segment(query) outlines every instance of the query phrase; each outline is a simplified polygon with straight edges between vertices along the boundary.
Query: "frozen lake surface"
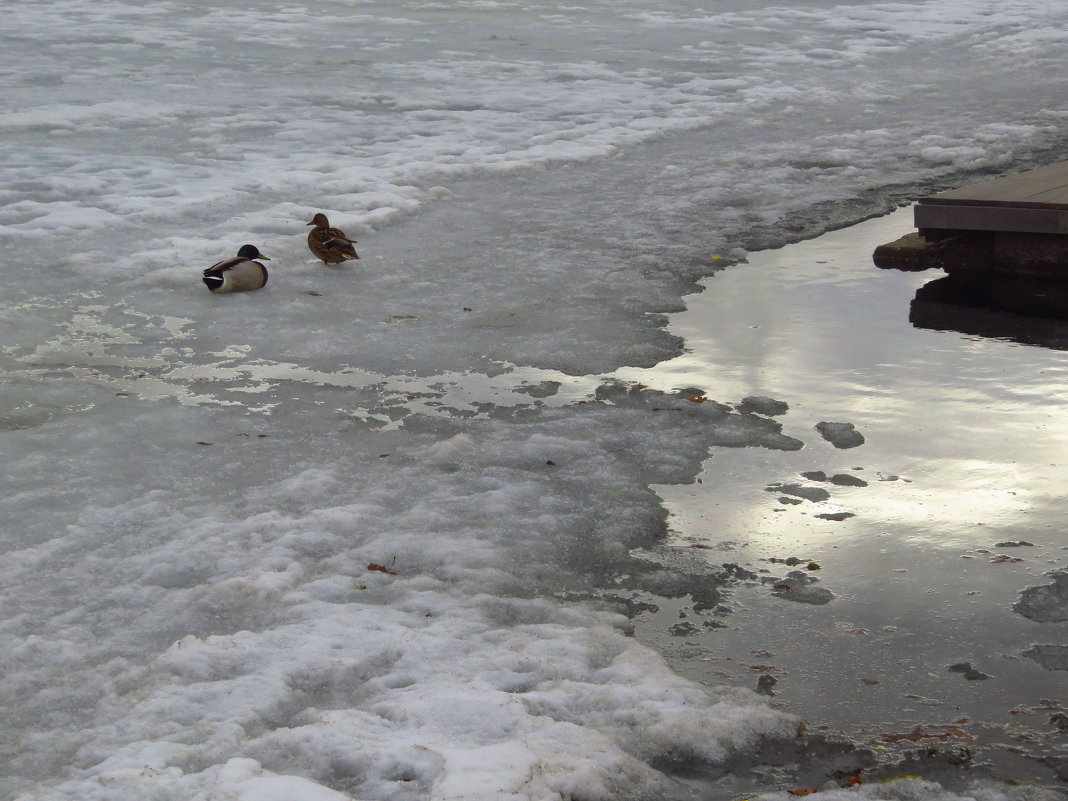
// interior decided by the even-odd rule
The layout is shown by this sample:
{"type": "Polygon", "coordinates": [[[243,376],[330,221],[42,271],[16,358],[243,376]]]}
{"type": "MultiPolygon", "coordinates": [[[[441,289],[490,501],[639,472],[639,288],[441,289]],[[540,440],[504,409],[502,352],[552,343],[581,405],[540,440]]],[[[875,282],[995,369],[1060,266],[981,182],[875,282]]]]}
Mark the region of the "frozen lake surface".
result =
{"type": "MultiPolygon", "coordinates": [[[[1043,790],[940,775],[844,789],[833,749],[795,772],[747,774],[748,766],[820,749],[798,731],[802,719],[752,690],[754,649],[782,700],[814,722],[858,731],[886,714],[826,716],[799,696],[832,674],[857,701],[897,706],[905,693],[965,708],[960,674],[944,675],[949,658],[1005,681],[1008,659],[1029,635],[1063,625],[1022,620],[1005,606],[1058,560],[1042,516],[1052,485],[1036,459],[1062,464],[1054,416],[1039,430],[1034,409],[1061,410],[1053,366],[1040,382],[1007,383],[951,334],[903,361],[894,341],[881,357],[873,326],[901,322],[887,296],[869,313],[865,292],[908,293],[916,278],[864,271],[840,285],[841,273],[811,262],[793,279],[731,297],[725,328],[683,334],[667,327],[703,278],[751,253],[845,226],[940,187],[1065,156],[1067,6],[1060,0],[717,2],[333,2],[310,4],[43,1],[6,8],[0,74],[0,435],[4,448],[0,535],[0,796],[13,799],[398,801],[720,799],[780,792],[802,778],[830,798],[1040,800],[1043,790]],[[726,628],[671,641],[670,663],[636,632],[648,597],[716,607],[725,591],[705,548],[730,541],[735,563],[792,556],[819,561],[821,584],[776,591],[836,594],[826,606],[788,604],[735,573],[726,628]],[[883,623],[867,589],[943,618],[957,634],[964,570],[982,593],[974,608],[1010,624],[987,644],[935,642],[933,623],[883,623]],[[215,297],[200,282],[200,272],[250,242],[270,257],[271,282],[261,292],[215,297]],[[359,240],[360,263],[325,269],[305,249],[306,222],[318,211],[359,240]],[[861,475],[867,488],[817,482],[830,498],[790,505],[800,471],[861,475]],[[990,563],[986,553],[1028,513],[1026,561],[990,563]],[[812,425],[851,422],[867,441],[854,451],[832,449],[812,425]],[[787,401],[786,415],[742,413],[733,406],[753,394],[787,401]],[[911,656],[925,677],[913,691],[898,684],[888,662],[911,656]],[[856,515],[841,521],[813,520],[817,509],[856,515]],[[991,454],[991,432],[1006,433],[1006,451],[991,454]],[[829,649],[825,625],[853,647],[829,649]],[[709,501],[731,512],[709,525],[709,501]],[[864,562],[874,541],[888,564],[864,562]]],[[[708,281],[729,290],[735,274],[764,275],[756,258],[708,281]]],[[[992,361],[1019,378],[1018,347],[992,361]]],[[[1002,722],[1010,694],[985,718],[1002,722]]]]}

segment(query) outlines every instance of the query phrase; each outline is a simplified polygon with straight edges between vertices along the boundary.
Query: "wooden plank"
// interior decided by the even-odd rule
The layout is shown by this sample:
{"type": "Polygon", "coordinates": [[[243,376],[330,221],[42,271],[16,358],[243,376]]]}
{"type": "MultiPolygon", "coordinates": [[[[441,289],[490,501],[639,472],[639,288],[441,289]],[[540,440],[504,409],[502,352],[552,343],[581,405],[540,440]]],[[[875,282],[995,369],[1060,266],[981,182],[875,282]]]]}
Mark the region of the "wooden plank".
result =
{"type": "Polygon", "coordinates": [[[980,206],[995,207],[1049,209],[1068,209],[1068,160],[1018,174],[1006,176],[971,186],[946,191],[920,200],[920,205],[980,206]]]}
{"type": "Polygon", "coordinates": [[[934,229],[1017,232],[1055,234],[1068,234],[1068,210],[1052,208],[1016,208],[1000,206],[922,204],[914,206],[914,222],[917,229],[934,229]]]}

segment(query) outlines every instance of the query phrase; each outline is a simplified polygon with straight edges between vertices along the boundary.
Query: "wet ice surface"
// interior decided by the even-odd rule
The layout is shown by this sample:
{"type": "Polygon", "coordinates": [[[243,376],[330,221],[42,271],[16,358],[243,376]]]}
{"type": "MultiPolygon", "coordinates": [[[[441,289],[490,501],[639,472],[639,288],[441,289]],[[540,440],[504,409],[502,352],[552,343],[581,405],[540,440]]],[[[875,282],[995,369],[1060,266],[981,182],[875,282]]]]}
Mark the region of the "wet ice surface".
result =
{"type": "MultiPolygon", "coordinates": [[[[620,365],[649,367],[677,355],[684,343],[663,325],[700,276],[751,251],[852,222],[926,189],[1062,155],[1064,4],[1057,0],[901,3],[534,3],[354,2],[294,5],[49,0],[6,10],[0,152],[0,335],[0,434],[5,444],[0,604],[1,793],[27,799],[191,799],[644,799],[685,794],[681,772],[743,774],[745,763],[794,748],[797,720],[745,688],[705,688],[675,673],[630,631],[643,597],[688,598],[710,611],[720,596],[698,549],[663,548],[666,514],[651,486],[692,482],[711,448],[743,445],[798,455],[878,452],[878,414],[785,391],[791,364],[754,360],[742,381],[686,372],[643,390],[615,375],[620,365]],[[272,258],[269,286],[248,296],[209,296],[198,273],[251,240],[272,258]],[[318,210],[360,240],[360,264],[327,271],[304,248],[305,222],[318,210]],[[867,441],[847,452],[824,440],[817,423],[854,424],[867,441]],[[800,399],[774,421],[730,405],[792,395],[800,399]]],[[[842,507],[785,492],[802,479],[779,463],[756,481],[726,479],[725,493],[754,490],[756,511],[780,497],[862,519],[861,489],[833,480],[852,466],[835,460],[819,483],[842,507]]],[[[774,601],[800,617],[834,609],[850,588],[813,572],[836,596],[821,606],[774,601]]],[[[907,783],[857,796],[958,798],[907,783]]],[[[955,428],[933,443],[958,460],[964,439],[955,428]]],[[[745,363],[754,346],[740,330],[730,344],[745,363]]],[[[947,661],[997,675],[973,653],[947,661]]],[[[821,342],[817,327],[793,331],[799,345],[821,342]]],[[[846,383],[814,364],[807,379],[846,383]]]]}
{"type": "Polygon", "coordinates": [[[730,615],[682,640],[662,635],[669,619],[688,610],[672,605],[642,628],[683,674],[704,681],[730,680],[756,687],[759,676],[773,676],[776,699],[817,726],[830,726],[889,753],[928,745],[969,748],[1016,779],[1050,776],[1040,765],[1019,755],[1064,757],[1065,739],[1057,719],[1068,705],[1062,648],[1068,640],[1063,572],[1045,575],[1068,562],[1061,494],[1068,472],[1068,438],[1061,423],[1068,412],[1068,353],[1007,340],[914,328],[907,319],[915,289],[938,275],[878,271],[870,262],[873,248],[911,228],[911,209],[785,248],[752,255],[748,263],[713,276],[671,324],[688,342],[687,355],[649,371],[624,371],[625,375],[650,383],[686,377],[709,387],[709,395],[730,399],[750,390],[788,403],[788,411],[776,416],[786,433],[805,440],[803,451],[717,450],[706,462],[698,484],[660,489],[672,510],[675,545],[700,551],[713,564],[736,563],[756,574],[729,594],[730,615]],[[844,451],[812,434],[813,422],[828,417],[849,421],[866,437],[863,446],[844,451]],[[799,594],[802,573],[832,596],[821,607],[799,594]],[[918,726],[930,737],[897,740],[918,726]]]}

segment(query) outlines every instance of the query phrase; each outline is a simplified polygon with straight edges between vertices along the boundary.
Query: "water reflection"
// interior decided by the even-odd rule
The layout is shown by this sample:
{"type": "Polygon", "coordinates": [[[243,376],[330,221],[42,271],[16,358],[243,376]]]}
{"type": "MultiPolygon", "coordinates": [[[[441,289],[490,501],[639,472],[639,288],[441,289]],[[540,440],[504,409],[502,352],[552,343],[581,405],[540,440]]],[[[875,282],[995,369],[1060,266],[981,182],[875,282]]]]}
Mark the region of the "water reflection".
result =
{"type": "Polygon", "coordinates": [[[736,586],[721,624],[683,638],[669,634],[680,614],[696,619],[693,609],[670,607],[640,623],[640,636],[660,648],[681,673],[701,681],[755,685],[761,673],[775,676],[776,701],[806,717],[813,726],[828,726],[883,749],[916,748],[916,741],[884,739],[921,725],[952,724],[1010,774],[1031,780],[1039,775],[1034,763],[1011,764],[1018,753],[1042,755],[1056,748],[1056,735],[1037,712],[1047,698],[1068,705],[1064,672],[1045,670],[1021,655],[1035,642],[1068,642],[1068,623],[1036,624],[1011,611],[1021,589],[1049,582],[1044,573],[1065,563],[1061,494],[1068,476],[1068,433],[1061,424],[1068,412],[1068,366],[1063,323],[981,312],[924,287],[934,274],[877,270],[870,259],[874,248],[912,228],[911,208],[777,251],[752,254],[748,263],[715,274],[670,326],[688,342],[685,357],[651,370],[620,371],[619,376],[662,388],[696,385],[721,402],[761,394],[787,402],[790,411],[775,418],[806,447],[795,452],[715,449],[697,484],[657,489],[671,509],[675,548],[697,548],[711,567],[733,562],[762,577],[782,578],[787,556],[819,564],[818,581],[836,597],[823,606],[787,602],[758,580],[736,586]],[[852,422],[867,442],[844,451],[822,439],[814,426],[821,421],[852,422]],[[770,489],[795,483],[829,490],[827,500],[790,497],[770,489]],[[841,486],[805,478],[818,473],[855,475],[868,486],[841,486]],[[993,678],[971,681],[949,668],[964,662],[993,678]]]}
{"type": "MultiPolygon", "coordinates": [[[[909,320],[915,327],[945,331],[954,331],[970,335],[1010,340],[1019,343],[1063,350],[1068,349],[1068,320],[1015,313],[1011,310],[999,309],[988,292],[982,291],[973,284],[951,276],[944,276],[926,284],[918,290],[910,306],[909,320]]],[[[1043,288],[1039,286],[1025,287],[1021,291],[1035,295],[1041,293],[1043,288]]]]}

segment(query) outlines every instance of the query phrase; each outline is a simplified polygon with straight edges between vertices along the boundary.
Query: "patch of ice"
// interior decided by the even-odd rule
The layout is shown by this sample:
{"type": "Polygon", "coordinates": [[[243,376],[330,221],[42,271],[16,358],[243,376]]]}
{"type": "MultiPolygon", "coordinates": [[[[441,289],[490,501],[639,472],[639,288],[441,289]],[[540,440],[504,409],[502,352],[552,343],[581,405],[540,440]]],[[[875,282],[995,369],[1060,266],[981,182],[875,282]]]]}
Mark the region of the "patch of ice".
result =
{"type": "Polygon", "coordinates": [[[767,492],[778,493],[805,499],[809,501],[816,502],[826,501],[831,497],[828,491],[820,487],[812,487],[794,483],[787,484],[773,484],[765,488],[767,492]]]}
{"type": "Polygon", "coordinates": [[[1031,658],[1047,670],[1068,670],[1068,645],[1036,644],[1022,654],[1030,659],[1031,658]]]}
{"type": "Polygon", "coordinates": [[[769,416],[775,416],[784,414],[788,411],[789,407],[788,403],[765,396],[746,396],[738,406],[738,410],[744,413],[754,413],[769,416]]]}
{"type": "Polygon", "coordinates": [[[839,422],[819,422],[815,427],[822,437],[837,448],[844,449],[857,447],[863,444],[865,440],[862,434],[855,430],[855,424],[839,422]]]}
{"type": "Polygon", "coordinates": [[[1068,570],[1058,570],[1048,574],[1053,580],[1053,584],[1028,588],[1020,593],[1020,599],[1012,606],[1015,612],[1037,622],[1048,623],[1068,620],[1068,570]]]}
{"type": "Polygon", "coordinates": [[[799,603],[818,605],[825,605],[836,597],[833,592],[825,588],[814,586],[820,581],[816,577],[801,571],[791,571],[785,578],[775,581],[772,590],[775,595],[784,599],[799,603]]]}
{"type": "Polygon", "coordinates": [[[962,674],[965,679],[969,681],[987,680],[994,677],[976,668],[969,662],[951,664],[947,669],[950,672],[962,674]]]}

